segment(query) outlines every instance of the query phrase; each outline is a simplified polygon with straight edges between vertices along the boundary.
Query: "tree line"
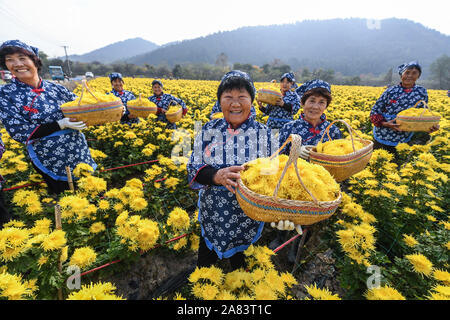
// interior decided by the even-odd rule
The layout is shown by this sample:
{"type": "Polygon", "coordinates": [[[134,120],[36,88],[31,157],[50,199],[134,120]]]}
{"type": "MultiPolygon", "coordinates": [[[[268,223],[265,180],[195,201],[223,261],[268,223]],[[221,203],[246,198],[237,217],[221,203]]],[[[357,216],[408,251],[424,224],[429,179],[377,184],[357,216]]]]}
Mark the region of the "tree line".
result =
{"type": "MultiPolygon", "coordinates": [[[[44,78],[50,78],[48,66],[53,65],[62,66],[65,74],[69,76],[69,62],[72,77],[83,75],[87,72],[91,72],[96,76],[106,76],[112,72],[119,72],[126,77],[172,78],[177,79],[204,80],[220,80],[224,73],[232,69],[238,69],[249,73],[253,80],[257,82],[262,82],[274,80],[279,81],[281,75],[287,72],[294,71],[298,84],[312,79],[319,78],[332,84],[341,85],[356,85],[387,86],[395,84],[399,81],[398,73],[392,69],[387,70],[386,74],[379,76],[375,76],[371,74],[365,74],[350,76],[345,76],[331,69],[311,69],[304,67],[293,71],[291,66],[278,59],[260,66],[247,63],[229,63],[226,55],[222,52],[217,58],[215,64],[197,63],[177,64],[172,68],[165,64],[155,66],[150,64],[138,65],[122,62],[104,64],[97,61],[86,63],[74,61],[67,61],[60,59],[48,59],[47,55],[41,52],[40,56],[43,63],[41,74],[44,78]]],[[[420,84],[432,89],[450,89],[450,57],[444,54],[432,63],[429,70],[430,76],[425,80],[421,80],[420,84]]]]}

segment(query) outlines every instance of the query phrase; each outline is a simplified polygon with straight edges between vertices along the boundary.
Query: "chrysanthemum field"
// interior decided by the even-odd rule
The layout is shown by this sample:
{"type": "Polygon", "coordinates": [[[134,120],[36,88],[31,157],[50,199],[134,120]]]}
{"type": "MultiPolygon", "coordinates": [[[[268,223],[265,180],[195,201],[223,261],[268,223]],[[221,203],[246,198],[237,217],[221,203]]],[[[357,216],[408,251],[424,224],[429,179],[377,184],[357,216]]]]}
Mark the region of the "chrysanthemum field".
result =
{"type": "MultiPolygon", "coordinates": [[[[99,165],[95,173],[91,173],[88,166],[79,165],[74,172],[78,187],[75,193],[68,191],[58,199],[47,194],[46,187],[27,159],[24,146],[12,140],[5,130],[0,130],[7,149],[0,162],[0,172],[6,180],[3,192],[9,209],[16,218],[0,230],[0,299],[124,299],[113,283],[102,281],[101,276],[95,284],[82,277],[79,289],[67,287],[68,269],[75,267],[84,272],[119,259],[111,268],[132,266],[145,253],[149,256],[163,248],[180,254],[197,250],[200,233],[196,212],[197,194],[187,186],[186,159],[181,151],[193,142],[195,121],[206,123],[216,99],[218,81],[164,80],[165,91],[186,101],[189,112],[177,125],[179,130],[167,130],[152,116],[131,127],[115,123],[84,129],[93,157],[99,165]],[[58,204],[61,209],[62,227],[57,229],[54,210],[58,204]]],[[[277,254],[267,248],[268,240],[260,241],[246,251],[248,269],[229,273],[217,267],[197,269],[189,276],[189,282],[174,294],[158,297],[162,299],[222,299],[229,300],[300,299],[291,290],[298,285],[306,290],[308,299],[450,299],[449,252],[450,248],[449,193],[450,99],[445,91],[428,90],[430,108],[442,115],[440,130],[431,135],[431,140],[425,145],[398,145],[402,165],[395,164],[390,154],[384,151],[375,151],[367,168],[350,178],[343,192],[343,202],[331,218],[316,225],[314,230],[319,230],[326,248],[332,248],[341,291],[340,295],[321,284],[306,284],[299,282],[301,267],[292,273],[278,269],[272,261],[277,254]]],[[[372,125],[369,119],[370,109],[385,88],[369,87],[332,86],[333,102],[325,112],[329,120],[344,119],[364,138],[372,140],[372,125]]],[[[151,96],[151,79],[124,77],[125,89],[144,97],[151,96]]],[[[104,93],[112,89],[108,78],[98,78],[89,82],[90,89],[104,93]]],[[[255,102],[258,120],[264,123],[268,120],[260,113],[255,102]]],[[[264,83],[255,83],[257,89],[268,86],[264,83]]],[[[344,134],[348,134],[344,126],[340,126],[344,134]]],[[[80,94],[80,85],[74,92],[80,94]]]]}

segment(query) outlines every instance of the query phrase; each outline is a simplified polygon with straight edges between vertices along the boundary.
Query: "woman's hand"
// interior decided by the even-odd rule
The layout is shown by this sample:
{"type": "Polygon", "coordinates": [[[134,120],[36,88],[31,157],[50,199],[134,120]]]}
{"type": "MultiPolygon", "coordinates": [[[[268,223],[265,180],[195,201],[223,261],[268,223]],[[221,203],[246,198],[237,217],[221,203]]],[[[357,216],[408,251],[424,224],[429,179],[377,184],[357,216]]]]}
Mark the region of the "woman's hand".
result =
{"type": "Polygon", "coordinates": [[[213,178],[213,182],[218,185],[222,185],[226,187],[229,191],[235,194],[235,188],[237,187],[237,183],[236,180],[240,179],[240,171],[245,170],[245,167],[241,166],[232,166],[230,167],[224,168],[217,171],[213,178]]]}
{"type": "Polygon", "coordinates": [[[429,131],[429,133],[432,133],[439,130],[440,129],[440,125],[438,124],[433,126],[432,126],[429,131]]]}
{"type": "Polygon", "coordinates": [[[396,124],[395,121],[395,119],[385,122],[382,122],[382,126],[387,127],[393,130],[401,132],[403,130],[399,130],[399,128],[400,124],[396,124]]]}
{"type": "Polygon", "coordinates": [[[86,124],[82,121],[78,121],[77,123],[76,119],[72,118],[64,118],[62,119],[57,121],[58,124],[61,129],[62,130],[67,128],[80,131],[86,128],[86,124]]]}
{"type": "Polygon", "coordinates": [[[302,230],[301,225],[296,225],[291,221],[287,220],[283,221],[284,220],[280,221],[279,220],[278,224],[274,222],[271,222],[271,227],[275,228],[282,231],[290,231],[296,229],[296,230],[300,235],[303,233],[302,230]]]}
{"type": "Polygon", "coordinates": [[[257,100],[257,105],[258,103],[259,108],[263,108],[264,107],[262,103],[261,102],[257,100]]]}
{"type": "Polygon", "coordinates": [[[283,107],[284,105],[285,104],[283,99],[282,98],[278,98],[276,104],[278,106],[283,107]]]}

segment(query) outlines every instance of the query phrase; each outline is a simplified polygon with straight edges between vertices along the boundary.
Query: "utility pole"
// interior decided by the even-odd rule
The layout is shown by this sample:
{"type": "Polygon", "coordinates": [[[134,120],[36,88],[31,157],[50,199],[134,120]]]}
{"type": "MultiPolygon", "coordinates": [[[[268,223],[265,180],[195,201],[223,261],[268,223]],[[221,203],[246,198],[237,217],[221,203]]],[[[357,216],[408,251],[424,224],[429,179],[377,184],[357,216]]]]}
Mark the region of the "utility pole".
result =
{"type": "Polygon", "coordinates": [[[67,51],[67,47],[69,46],[61,46],[63,47],[65,51],[66,61],[68,66],[69,76],[70,77],[72,77],[72,71],[71,73],[70,63],[68,59],[67,51]]]}

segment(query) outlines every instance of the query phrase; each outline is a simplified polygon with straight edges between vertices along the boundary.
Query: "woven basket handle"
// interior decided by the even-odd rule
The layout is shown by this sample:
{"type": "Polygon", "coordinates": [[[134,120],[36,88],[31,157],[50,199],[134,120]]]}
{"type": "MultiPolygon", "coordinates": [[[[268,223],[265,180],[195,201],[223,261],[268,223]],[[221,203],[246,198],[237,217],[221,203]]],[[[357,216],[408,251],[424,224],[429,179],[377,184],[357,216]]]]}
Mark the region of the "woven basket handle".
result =
{"type": "Polygon", "coordinates": [[[139,93],[139,103],[142,103],[142,93],[139,93]]]}
{"type": "Polygon", "coordinates": [[[273,197],[275,198],[275,201],[278,201],[278,192],[282,181],[290,165],[293,163],[294,165],[297,177],[300,183],[316,204],[318,204],[318,200],[316,198],[305,185],[302,180],[299,173],[297,163],[297,159],[299,158],[301,146],[302,144],[302,140],[301,136],[292,133],[283,145],[275,154],[270,157],[271,161],[287,144],[287,143],[292,142],[291,147],[289,158],[284,168],[277,185],[274,191],[273,197]]]}
{"type": "Polygon", "coordinates": [[[346,121],[339,119],[340,120],[336,120],[331,123],[330,124],[326,129],[324,133],[321,138],[320,142],[322,144],[325,133],[327,133],[330,142],[332,140],[329,134],[329,131],[332,125],[337,122],[340,122],[344,123],[348,130],[350,134],[352,143],[353,151],[353,152],[357,152],[356,151],[354,144],[354,138],[353,133],[355,133],[361,141],[362,140],[363,140],[356,131],[354,131],[351,127],[346,121]]]}
{"type": "Polygon", "coordinates": [[[419,105],[421,103],[423,103],[425,107],[423,112],[419,115],[421,116],[425,113],[426,109],[430,110],[431,112],[431,110],[426,102],[427,101],[421,100],[420,100],[411,108],[416,108],[418,104],[419,105]]]}
{"type": "Polygon", "coordinates": [[[84,89],[85,89],[98,101],[96,102],[100,102],[99,100],[93,93],[90,89],[87,84],[87,81],[83,79],[82,82],[82,93],[81,93],[78,105],[79,107],[81,103],[81,97],[82,99],[84,89]]]}

